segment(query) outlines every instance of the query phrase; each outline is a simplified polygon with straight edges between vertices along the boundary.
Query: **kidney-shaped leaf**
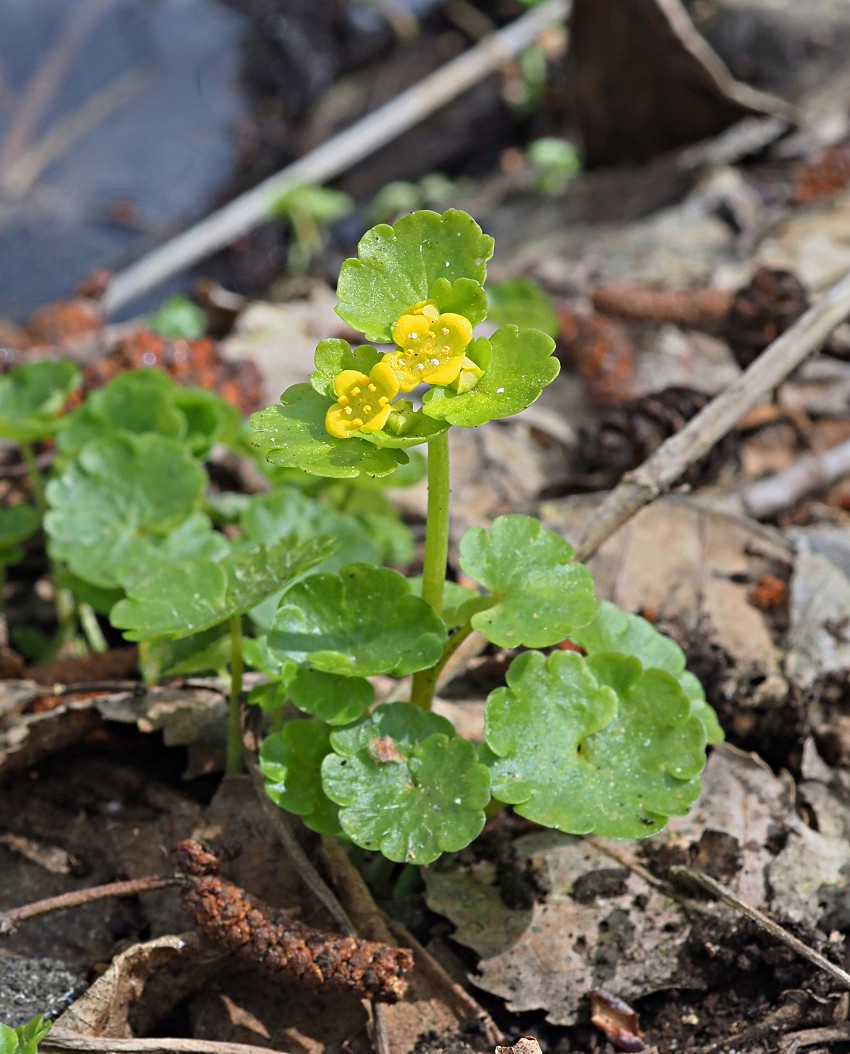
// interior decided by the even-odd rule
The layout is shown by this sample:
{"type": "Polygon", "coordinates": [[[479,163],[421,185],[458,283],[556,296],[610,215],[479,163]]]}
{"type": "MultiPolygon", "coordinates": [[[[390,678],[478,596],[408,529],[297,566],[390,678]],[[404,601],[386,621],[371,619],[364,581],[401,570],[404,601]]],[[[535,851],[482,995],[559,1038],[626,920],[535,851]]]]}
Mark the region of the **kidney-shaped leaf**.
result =
{"type": "Polygon", "coordinates": [[[485,821],[484,808],[490,800],[489,777],[486,767],[477,761],[473,744],[457,736],[449,721],[407,703],[383,704],[355,724],[331,733],[332,752],[322,763],[322,780],[326,795],[341,806],[339,817],[343,831],[360,847],[378,851],[393,861],[427,865],[445,851],[459,851],[479,834],[485,821]]]}
{"type": "Polygon", "coordinates": [[[76,575],[96,585],[109,587],[121,584],[120,573],[128,564],[142,565],[149,552],[151,538],[163,539],[193,512],[201,502],[207,475],[176,440],[154,435],[137,436],[114,434],[88,444],[58,478],[48,483],[47,498],[50,509],[45,518],[51,557],[66,561],[76,575]]]}
{"type": "Polygon", "coordinates": [[[257,545],[239,547],[219,561],[202,557],[185,560],[179,563],[164,562],[124,581],[127,598],[117,603],[110,613],[111,624],[124,630],[125,639],[137,641],[166,637],[179,639],[202,631],[248,611],[266,597],[314,566],[326,556],[331,547],[325,539],[313,539],[297,544],[292,539],[285,539],[273,546],[257,545]]]}
{"type": "Polygon", "coordinates": [[[535,651],[519,655],[508,670],[507,685],[489,695],[485,715],[485,740],[496,757],[490,760],[494,797],[515,805],[516,812],[542,825],[577,834],[595,833],[605,837],[638,838],[657,832],[671,815],[683,815],[694,803],[701,787],[698,775],[705,763],[705,738],[700,720],[690,713],[690,703],[673,676],[661,670],[643,670],[635,659],[607,654],[595,661],[569,652],[556,652],[547,658],[535,651]]]}
{"type": "Polygon", "coordinates": [[[556,344],[551,337],[537,330],[520,330],[515,326],[503,326],[490,339],[478,338],[465,351],[485,372],[474,388],[461,394],[448,387],[433,387],[423,396],[423,410],[427,415],[464,427],[477,427],[491,420],[515,415],[535,402],[544,388],[558,375],[560,363],[551,356],[556,344]]]}
{"type": "Polygon", "coordinates": [[[325,418],[331,402],[307,383],[289,387],[281,397],[281,405],[274,405],[256,413],[250,419],[252,444],[262,449],[271,464],[301,469],[314,475],[340,478],[355,477],[363,473],[372,476],[386,476],[410,459],[402,449],[379,448],[358,437],[340,439],[332,436],[326,431],[325,418]]]}
{"type": "Polygon", "coordinates": [[[439,660],[446,642],[446,627],[428,604],[412,594],[407,580],[395,571],[354,563],[337,573],[316,574],[293,586],[284,596],[268,637],[270,652],[326,672],[348,676],[369,676],[388,673],[401,676],[429,667],[439,660]]]}
{"type": "Polygon", "coordinates": [[[583,565],[574,562],[574,550],[561,536],[542,527],[536,519],[521,514],[499,516],[488,529],[472,528],[465,533],[460,542],[460,564],[464,571],[490,591],[491,606],[471,615],[472,626],[501,647],[544,647],[558,643],[570,635],[575,627],[584,625],[593,619],[597,606],[592,575],[583,565]]]}
{"type": "Polygon", "coordinates": [[[594,620],[570,633],[571,639],[590,655],[612,652],[637,658],[644,668],[665,670],[675,677],[692,703],[692,712],[702,721],[708,743],[722,742],[724,735],[715,712],[707,702],[702,686],[695,676],[686,670],[686,658],[681,646],[663,634],[644,618],[624,611],[609,601],[600,601],[594,620]]]}
{"type": "Polygon", "coordinates": [[[358,258],[346,260],[341,269],[337,291],[339,302],[336,313],[370,340],[386,344],[392,341],[392,326],[403,313],[418,303],[437,293],[442,311],[464,307],[472,313],[466,315],[474,325],[486,315],[486,302],[465,284],[455,291],[454,286],[458,279],[470,280],[480,285],[486,276],[486,265],[493,252],[493,239],[483,233],[477,223],[464,211],[450,210],[441,215],[424,209],[404,216],[392,226],[381,224],[368,231],[358,244],[358,258]],[[445,279],[447,284],[435,285],[439,279],[445,279]]]}
{"type": "Polygon", "coordinates": [[[40,360],[17,366],[0,377],[0,438],[29,443],[54,435],[60,426],[57,419],[69,396],[81,384],[81,373],[73,363],[67,360],[40,360]]]}
{"type": "Polygon", "coordinates": [[[260,752],[259,767],[265,778],[265,792],[280,807],[301,817],[306,825],[319,833],[338,834],[340,830],[337,805],[328,798],[322,786],[321,763],[330,752],[329,727],[321,722],[298,719],[287,722],[282,731],[268,735],[263,741],[260,752]]]}

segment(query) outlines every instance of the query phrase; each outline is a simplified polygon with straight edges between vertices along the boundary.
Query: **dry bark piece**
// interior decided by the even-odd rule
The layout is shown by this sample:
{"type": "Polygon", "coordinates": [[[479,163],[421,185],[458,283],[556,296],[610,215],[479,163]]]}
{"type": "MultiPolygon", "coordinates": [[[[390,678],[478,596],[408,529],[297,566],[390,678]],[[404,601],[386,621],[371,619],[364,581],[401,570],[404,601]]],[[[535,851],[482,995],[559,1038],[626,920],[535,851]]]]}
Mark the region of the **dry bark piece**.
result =
{"type": "Polygon", "coordinates": [[[730,307],[733,293],[712,287],[680,290],[669,290],[640,286],[624,282],[610,282],[598,286],[592,291],[591,300],[596,311],[622,319],[675,325],[689,329],[712,329],[723,322],[730,307]]]}
{"type": "Polygon", "coordinates": [[[634,346],[623,328],[614,321],[596,313],[585,316],[566,310],[561,310],[558,315],[561,329],[560,349],[574,364],[586,386],[593,407],[619,405],[633,398],[635,394],[634,346]]]}
{"type": "Polygon", "coordinates": [[[844,188],[850,181],[850,141],[844,141],[819,151],[795,167],[792,173],[792,198],[796,204],[808,204],[820,201],[831,196],[844,188]]]}
{"type": "Polygon", "coordinates": [[[640,1052],[646,1050],[646,1045],[643,1041],[638,1030],[639,1024],[638,1015],[629,1004],[606,989],[596,988],[591,991],[591,1023],[603,1032],[617,1049],[629,1052],[640,1052]]]}
{"type": "MultiPolygon", "coordinates": [[[[695,389],[682,386],[674,386],[655,393],[650,393],[624,405],[612,407],[599,415],[579,432],[578,456],[584,471],[603,473],[613,480],[639,465],[710,402],[711,396],[695,389]]],[[[736,433],[728,433],[702,458],[690,465],[682,480],[695,488],[715,478],[723,466],[735,456],[738,444],[736,433]]]]}
{"type": "Polygon", "coordinates": [[[748,367],[770,344],[802,316],[809,307],[808,293],[800,280],[790,271],[761,266],[754,274],[749,282],[736,293],[722,328],[736,361],[744,368],[748,367]]]}
{"type": "Polygon", "coordinates": [[[385,944],[332,934],[312,928],[265,903],[218,876],[218,859],[197,841],[187,839],[177,847],[178,869],[187,879],[181,897],[181,906],[208,938],[246,960],[308,987],[350,992],[381,1002],[394,1003],[404,996],[407,986],[406,976],[413,967],[413,956],[409,949],[391,947],[385,944]]]}

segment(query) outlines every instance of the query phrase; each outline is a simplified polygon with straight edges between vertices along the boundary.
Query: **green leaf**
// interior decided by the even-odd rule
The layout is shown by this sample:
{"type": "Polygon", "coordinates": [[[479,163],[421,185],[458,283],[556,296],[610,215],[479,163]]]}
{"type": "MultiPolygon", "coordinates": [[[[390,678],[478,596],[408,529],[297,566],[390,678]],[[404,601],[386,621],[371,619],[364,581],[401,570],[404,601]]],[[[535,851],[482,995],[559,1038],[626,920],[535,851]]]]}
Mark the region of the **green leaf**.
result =
{"type": "Polygon", "coordinates": [[[508,671],[507,686],[489,694],[485,714],[485,738],[495,757],[490,765],[494,797],[515,805],[516,812],[542,825],[577,834],[595,833],[605,837],[638,838],[657,832],[671,815],[682,815],[691,808],[701,790],[698,775],[705,763],[705,739],[700,721],[690,713],[690,704],[674,677],[661,670],[643,670],[636,659],[606,654],[594,661],[570,652],[555,652],[547,658],[538,652],[527,652],[515,659],[508,671]]]}
{"type": "Polygon", "coordinates": [[[352,726],[332,732],[330,739],[334,752],[326,757],[321,768],[326,795],[341,806],[339,817],[343,831],[361,848],[377,850],[392,861],[427,865],[443,852],[457,851],[469,844],[482,830],[485,818],[483,810],[490,798],[488,770],[476,760],[474,745],[458,737],[448,720],[407,703],[384,704],[352,726]]]}
{"type": "Polygon", "coordinates": [[[228,670],[232,658],[230,634],[222,626],[218,625],[200,633],[177,640],[163,638],[149,641],[143,652],[142,661],[144,665],[143,673],[146,683],[156,683],[166,676],[196,676],[208,673],[217,674],[228,670]]]}
{"type": "Polygon", "coordinates": [[[206,458],[216,444],[223,444],[233,448],[238,447],[242,421],[242,416],[238,408],[214,392],[198,387],[182,387],[175,384],[172,397],[175,406],[185,420],[185,441],[194,455],[199,458],[206,458]]]}
{"type": "Polygon", "coordinates": [[[259,767],[264,776],[266,793],[278,806],[301,817],[305,824],[315,832],[335,835],[340,832],[338,807],[328,797],[323,788],[321,774],[321,766],[324,759],[330,752],[329,727],[319,722],[299,719],[287,722],[282,731],[268,735],[261,745],[259,767]]]}
{"type": "Polygon", "coordinates": [[[433,387],[423,396],[423,411],[430,416],[464,427],[476,427],[494,419],[509,417],[530,406],[540,395],[543,388],[554,380],[560,369],[559,361],[551,356],[556,344],[551,337],[537,330],[519,331],[516,326],[503,326],[489,340],[478,338],[467,349],[466,354],[486,372],[475,387],[461,394],[447,387],[433,387]]]}
{"type": "Polygon", "coordinates": [[[4,1023],[0,1022],[0,1054],[18,1054],[18,1036],[16,1031],[12,1028],[4,1023]]]}
{"type": "Polygon", "coordinates": [[[371,345],[362,345],[353,349],[347,341],[339,338],[329,338],[320,342],[316,348],[315,359],[316,370],[311,374],[310,381],[312,387],[320,394],[331,400],[336,398],[333,383],[337,375],[345,370],[357,370],[368,375],[373,367],[383,356],[371,345]]]}
{"type": "Polygon", "coordinates": [[[487,288],[488,314],[490,321],[499,324],[513,324],[522,329],[532,329],[539,330],[554,338],[558,336],[560,326],[557,315],[551,300],[538,283],[528,278],[518,277],[489,284],[487,288]]]}
{"type": "Polygon", "coordinates": [[[306,183],[292,184],[278,192],[268,207],[268,217],[272,219],[288,219],[295,215],[304,215],[320,226],[328,226],[347,216],[355,206],[349,195],[337,190],[319,185],[306,183]]]}
{"type": "Polygon", "coordinates": [[[154,433],[182,440],[186,433],[186,420],[174,404],[173,393],[174,385],[164,373],[154,369],[140,369],[121,373],[102,388],[90,393],[83,404],[71,415],[68,425],[60,434],[57,441],[58,450],[65,457],[73,457],[88,443],[103,436],[107,432],[126,432],[136,434],[154,433]]]}
{"type": "Polygon", "coordinates": [[[593,619],[597,606],[592,575],[583,565],[574,562],[575,551],[561,536],[542,527],[537,519],[517,514],[498,517],[488,529],[474,527],[465,533],[460,542],[460,564],[464,571],[491,592],[491,606],[471,615],[472,626],[501,647],[543,647],[556,644],[572,634],[574,627],[583,626],[593,619]]]}
{"type": "Polygon", "coordinates": [[[184,295],[178,294],[169,298],[152,314],[148,317],[148,326],[152,331],[169,340],[196,340],[205,336],[207,329],[207,317],[205,311],[184,295]]]}
{"type": "Polygon", "coordinates": [[[662,669],[674,676],[691,702],[692,712],[703,724],[708,743],[719,743],[725,738],[713,708],[707,703],[704,691],[697,678],[686,670],[686,655],[677,643],[659,631],[644,618],[624,611],[609,601],[600,601],[594,620],[570,633],[570,638],[590,655],[610,652],[634,657],[647,669],[662,669]]]}
{"type": "Polygon", "coordinates": [[[356,677],[344,677],[300,666],[298,671],[288,685],[289,697],[297,708],[314,716],[332,726],[347,724],[356,719],[374,703],[374,689],[368,679],[356,677]]]}
{"type": "Polygon", "coordinates": [[[69,397],[81,384],[82,377],[79,369],[69,360],[39,360],[15,367],[0,377],[0,439],[10,439],[20,443],[31,443],[55,435],[65,422],[59,416],[69,397]]]}
{"type": "Polygon", "coordinates": [[[72,572],[97,586],[112,587],[122,584],[118,573],[124,564],[139,566],[150,551],[149,541],[164,538],[197,509],[208,477],[177,440],[154,435],[136,436],[115,434],[88,444],[58,478],[47,484],[47,499],[51,508],[44,518],[52,559],[67,561],[72,572]]]}
{"type": "Polygon", "coordinates": [[[112,625],[125,631],[125,638],[132,641],[151,640],[163,637],[179,639],[201,632],[248,611],[266,597],[314,566],[327,555],[330,547],[322,538],[295,545],[291,539],[285,539],[274,546],[256,545],[239,547],[218,562],[208,558],[196,557],[176,564],[164,562],[158,567],[149,568],[124,582],[127,599],[119,601],[109,614],[112,625]]]}
{"type": "Polygon", "coordinates": [[[390,673],[399,677],[428,667],[440,660],[446,641],[445,626],[427,603],[412,595],[407,580],[396,572],[363,564],[352,564],[336,574],[328,573],[313,575],[292,587],[284,596],[268,638],[270,651],[302,663],[307,663],[315,669],[345,676],[368,676],[390,673]]]}
{"type": "MultiPolygon", "coordinates": [[[[45,1020],[42,1015],[38,1015],[25,1024],[13,1030],[16,1040],[18,1054],[35,1054],[39,1045],[49,1032],[52,1027],[52,1022],[45,1020]]],[[[5,1051],[5,1046],[9,1042],[8,1035],[4,1030],[9,1028],[3,1024],[0,1028],[0,1050],[5,1051]]]]}
{"type": "Polygon", "coordinates": [[[288,388],[281,397],[282,405],[271,406],[253,415],[249,421],[253,430],[252,443],[264,450],[266,458],[272,464],[295,468],[320,476],[343,478],[357,476],[361,473],[376,476],[387,476],[400,464],[405,464],[408,459],[403,450],[383,449],[356,437],[341,439],[330,436],[325,429],[325,418],[330,402],[306,383],[288,388]]]}
{"type": "Polygon", "coordinates": [[[0,507],[0,566],[14,564],[24,555],[20,545],[40,528],[41,518],[36,508],[22,503],[17,505],[0,507]]]}
{"type": "MultiPolygon", "coordinates": [[[[354,328],[364,333],[369,340],[390,344],[392,326],[405,311],[431,296],[433,289],[445,303],[448,296],[445,285],[435,286],[439,278],[453,285],[460,278],[483,285],[486,274],[486,264],[493,252],[493,239],[483,233],[472,217],[458,210],[450,210],[442,214],[426,210],[413,213],[401,218],[392,226],[381,224],[369,230],[358,244],[358,258],[346,260],[341,269],[337,290],[339,302],[336,313],[354,328]]],[[[471,297],[470,286],[464,285],[451,295],[460,303],[471,297]]],[[[467,316],[474,325],[480,318],[467,316]]]]}

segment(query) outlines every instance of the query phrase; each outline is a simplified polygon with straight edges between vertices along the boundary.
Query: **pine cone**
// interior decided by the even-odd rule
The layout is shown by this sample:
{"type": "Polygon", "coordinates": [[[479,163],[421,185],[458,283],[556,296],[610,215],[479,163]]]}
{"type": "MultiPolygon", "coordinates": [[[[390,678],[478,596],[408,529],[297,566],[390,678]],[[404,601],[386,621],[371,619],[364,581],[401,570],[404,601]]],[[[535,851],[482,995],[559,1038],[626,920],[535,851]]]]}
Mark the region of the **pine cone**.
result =
{"type": "Polygon", "coordinates": [[[810,307],[806,289],[794,274],[784,270],[762,267],[757,270],[749,283],[736,293],[721,330],[736,360],[742,368],[747,368],[769,344],[790,327],[810,307]]]}
{"type": "MultiPolygon", "coordinates": [[[[683,386],[674,386],[639,398],[628,404],[605,411],[591,424],[580,430],[578,455],[582,468],[591,473],[599,473],[614,480],[642,463],[667,439],[681,430],[712,398],[706,393],[683,386]]],[[[703,485],[715,478],[722,466],[734,457],[737,447],[735,433],[729,433],[701,459],[689,467],[681,481],[695,487],[703,485]]]]}

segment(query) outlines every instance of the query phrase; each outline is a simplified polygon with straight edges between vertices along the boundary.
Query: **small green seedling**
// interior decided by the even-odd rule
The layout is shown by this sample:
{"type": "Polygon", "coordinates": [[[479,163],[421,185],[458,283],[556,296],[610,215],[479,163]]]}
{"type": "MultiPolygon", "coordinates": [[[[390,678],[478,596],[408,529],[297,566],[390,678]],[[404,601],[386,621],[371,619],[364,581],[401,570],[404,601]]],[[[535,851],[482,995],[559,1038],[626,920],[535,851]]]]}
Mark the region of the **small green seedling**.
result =
{"type": "MultiPolygon", "coordinates": [[[[253,440],[271,464],[336,480],[389,477],[407,464],[416,445],[428,449],[428,502],[423,574],[417,581],[354,556],[349,564],[305,576],[284,591],[254,661],[272,678],[251,699],[276,715],[280,727],[263,741],[261,763],[270,797],[319,832],[337,834],[395,861],[424,864],[467,845],[481,831],[487,815],[508,803],[528,819],[570,833],[635,838],[658,832],[670,816],[685,814],[697,799],[707,744],[723,738],[715,717],[678,646],[644,620],[595,599],[593,578],[567,541],[526,515],[506,515],[460,539],[460,567],[475,589],[446,581],[449,528],[449,432],[517,414],[534,402],[559,371],[551,335],[506,324],[486,338],[473,333],[489,312],[484,282],[494,243],[466,213],[422,211],[368,231],[339,276],[337,313],[376,346],[329,339],[318,344],[311,381],[286,389],[279,402],[252,417],[253,440]],[[432,710],[435,688],[445,662],[473,630],[500,647],[518,649],[503,686],[490,693],[486,704],[484,743],[472,744],[432,710]],[[400,678],[395,701],[374,706],[375,676],[400,678]],[[304,716],[283,720],[288,703],[304,716]],[[581,651],[556,649],[567,638],[581,651]]],[[[528,286],[506,292],[528,299],[528,286]]]]}
{"type": "Polygon", "coordinates": [[[38,1015],[25,1024],[14,1028],[0,1021],[0,1054],[37,1054],[39,1045],[51,1029],[53,1023],[38,1015]]]}

